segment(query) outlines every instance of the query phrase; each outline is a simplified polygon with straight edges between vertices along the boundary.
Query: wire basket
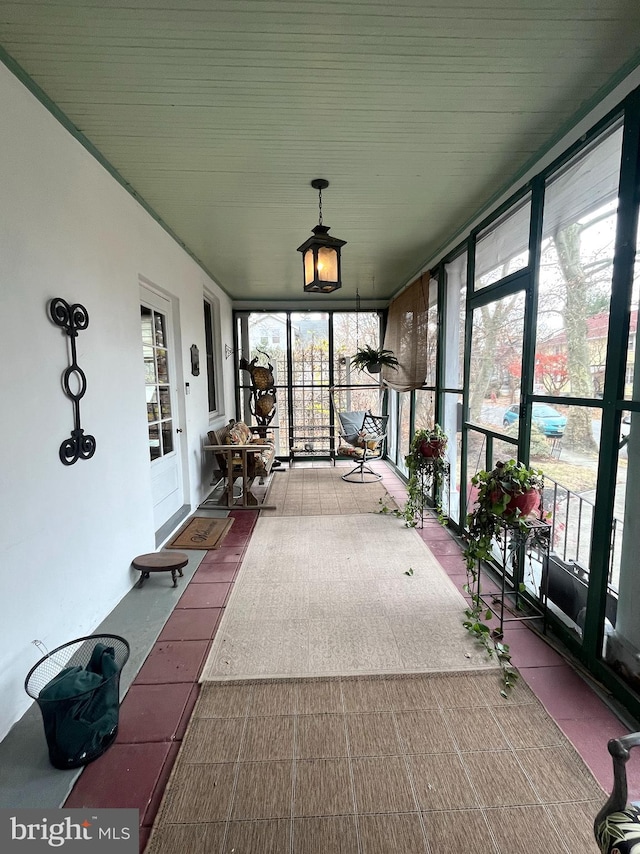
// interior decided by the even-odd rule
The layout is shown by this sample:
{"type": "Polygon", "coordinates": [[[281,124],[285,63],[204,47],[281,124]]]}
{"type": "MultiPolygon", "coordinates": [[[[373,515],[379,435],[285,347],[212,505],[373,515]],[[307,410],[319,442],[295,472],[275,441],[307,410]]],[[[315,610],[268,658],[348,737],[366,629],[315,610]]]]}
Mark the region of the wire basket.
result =
{"type": "Polygon", "coordinates": [[[92,761],[102,754],[116,738],[118,727],[120,674],[129,656],[130,648],[128,642],[120,636],[99,634],[82,637],[58,647],[43,657],[29,672],[25,680],[25,689],[28,695],[37,701],[42,714],[50,761],[54,767],[62,769],[78,767],[92,761]],[[95,662],[103,660],[106,655],[107,670],[101,671],[95,667],[95,662]],[[90,686],[76,691],[77,685],[90,686]]]}

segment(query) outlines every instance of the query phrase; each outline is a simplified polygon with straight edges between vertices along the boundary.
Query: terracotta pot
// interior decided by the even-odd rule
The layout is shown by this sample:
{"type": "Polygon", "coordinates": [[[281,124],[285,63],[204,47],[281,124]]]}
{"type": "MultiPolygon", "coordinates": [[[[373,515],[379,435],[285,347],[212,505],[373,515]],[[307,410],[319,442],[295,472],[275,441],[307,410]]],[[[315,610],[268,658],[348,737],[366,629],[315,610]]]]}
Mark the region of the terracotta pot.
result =
{"type": "Polygon", "coordinates": [[[420,452],[423,457],[431,458],[443,456],[446,443],[442,440],[438,439],[433,439],[429,440],[423,440],[419,447],[420,452]]]}
{"type": "MultiPolygon", "coordinates": [[[[525,492],[511,495],[509,502],[505,510],[506,517],[515,515],[517,510],[520,510],[519,517],[526,517],[539,508],[541,500],[541,496],[538,489],[532,488],[525,492]]],[[[499,497],[499,493],[493,493],[491,499],[495,502],[499,497]]]]}

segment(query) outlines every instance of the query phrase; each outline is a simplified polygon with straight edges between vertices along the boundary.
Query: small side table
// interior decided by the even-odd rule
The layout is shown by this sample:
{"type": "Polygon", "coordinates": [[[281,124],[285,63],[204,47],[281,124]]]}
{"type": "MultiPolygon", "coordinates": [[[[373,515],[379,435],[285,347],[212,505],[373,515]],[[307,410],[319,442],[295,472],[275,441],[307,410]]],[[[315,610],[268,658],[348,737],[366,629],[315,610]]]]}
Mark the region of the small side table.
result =
{"type": "Polygon", "coordinates": [[[162,551],[162,552],[143,554],[134,558],[132,562],[133,567],[141,571],[141,575],[140,579],[136,586],[141,588],[152,572],[171,572],[173,583],[173,587],[177,587],[177,575],[183,577],[182,568],[188,564],[188,555],[177,551],[162,551]]]}

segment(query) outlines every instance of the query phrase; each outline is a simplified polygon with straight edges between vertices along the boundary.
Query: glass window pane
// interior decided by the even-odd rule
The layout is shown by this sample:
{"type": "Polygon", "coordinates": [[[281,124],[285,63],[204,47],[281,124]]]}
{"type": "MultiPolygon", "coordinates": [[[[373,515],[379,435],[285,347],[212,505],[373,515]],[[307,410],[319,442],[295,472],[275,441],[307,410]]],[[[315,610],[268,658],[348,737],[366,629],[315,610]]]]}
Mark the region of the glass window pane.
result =
{"type": "Polygon", "coordinates": [[[162,422],[162,442],[163,454],[166,455],[172,452],[174,448],[173,441],[173,422],[171,421],[162,422]]]}
{"type": "Polygon", "coordinates": [[[541,255],[536,350],[535,389],[536,393],[588,398],[602,397],[606,361],[610,298],[617,213],[617,200],[622,138],[622,130],[618,128],[578,155],[557,175],[548,180],[545,195],[541,255]]]}
{"type": "Polygon", "coordinates": [[[479,425],[500,431],[509,427],[509,433],[516,436],[518,430],[517,409],[513,409],[519,400],[524,317],[524,294],[520,292],[476,309],[473,313],[473,322],[469,390],[470,420],[479,425]]]}
{"type": "Polygon", "coordinates": [[[624,412],[622,421],[623,427],[621,439],[625,440],[618,455],[611,556],[608,578],[604,629],[603,658],[623,680],[637,691],[639,683],[640,633],[637,605],[640,595],[640,577],[637,557],[640,550],[640,529],[637,523],[640,483],[640,414],[624,412]]]}
{"type": "Polygon", "coordinates": [[[539,404],[537,424],[534,407],[530,456],[531,465],[543,469],[545,477],[545,509],[549,513],[552,526],[552,549],[565,561],[576,561],[585,569],[589,567],[593,511],[598,463],[600,432],[600,410],[588,407],[539,404]],[[563,431],[559,438],[556,430],[558,423],[563,431]],[[563,428],[558,419],[566,420],[563,428]]]}
{"type": "Polygon", "coordinates": [[[324,247],[320,247],[318,251],[318,277],[320,281],[337,281],[337,253],[335,249],[324,247]]]}
{"type": "Polygon", "coordinates": [[[158,382],[165,383],[169,382],[168,370],[167,351],[163,349],[156,349],[156,357],[158,377],[158,382]]]}
{"type": "Polygon", "coordinates": [[[511,459],[517,459],[517,444],[513,444],[502,440],[494,439],[492,443],[492,455],[491,468],[494,468],[499,461],[505,462],[511,459]]]}
{"type": "Polygon", "coordinates": [[[154,312],[154,319],[155,341],[156,346],[161,347],[166,347],[167,343],[165,333],[165,319],[163,315],[156,312],[154,312]]]}
{"type": "Polygon", "coordinates": [[[152,314],[151,309],[141,305],[141,328],[143,345],[153,345],[152,318],[152,314]]]}
{"type": "Polygon", "coordinates": [[[174,444],[171,421],[161,427],[156,422],[171,418],[171,407],[170,390],[168,386],[168,352],[166,348],[166,320],[163,314],[141,305],[141,331],[143,342],[143,354],[145,377],[145,398],[147,406],[147,417],[149,425],[150,460],[156,459],[173,450],[174,444]],[[162,342],[163,346],[158,346],[158,342],[162,342]],[[166,383],[161,389],[160,383],[166,383]]]}
{"type": "Polygon", "coordinates": [[[379,378],[371,376],[367,371],[360,371],[351,365],[351,359],[359,347],[368,345],[376,349],[380,347],[380,322],[377,312],[336,312],[333,317],[334,369],[334,385],[369,385],[379,383],[379,378]]]}
{"type": "Polygon", "coordinates": [[[214,322],[212,305],[205,299],[203,303],[204,311],[205,343],[206,355],[206,369],[208,402],[209,412],[213,412],[217,410],[216,384],[215,367],[214,338],[214,322]]]}
{"type": "Polygon", "coordinates": [[[410,447],[410,404],[411,392],[404,392],[398,394],[399,400],[399,431],[398,438],[399,440],[397,452],[398,456],[397,461],[398,468],[406,474],[407,470],[405,462],[405,456],[408,455],[410,447]]]}
{"type": "Polygon", "coordinates": [[[531,204],[529,195],[525,200],[519,202],[516,208],[507,212],[477,237],[475,255],[475,289],[478,290],[499,281],[507,276],[528,266],[528,250],[531,204]]]}
{"type": "Polygon", "coordinates": [[[447,455],[450,465],[449,501],[444,503],[448,509],[449,515],[455,522],[460,523],[460,472],[461,450],[461,423],[462,401],[462,395],[446,393],[444,397],[442,425],[448,437],[447,455]]]}
{"type": "Polygon", "coordinates": [[[291,320],[293,347],[292,358],[292,371],[293,385],[307,385],[311,386],[324,385],[329,386],[328,322],[328,314],[324,312],[291,313],[291,320]]]}
{"type": "Polygon", "coordinates": [[[637,385],[635,381],[636,376],[640,379],[640,370],[637,369],[636,362],[638,358],[637,334],[638,307],[640,295],[640,221],[636,238],[636,247],[634,269],[634,276],[629,323],[627,359],[624,392],[625,400],[640,400],[640,381],[637,385]]]}
{"type": "Polygon", "coordinates": [[[160,416],[163,420],[171,417],[171,404],[170,391],[168,387],[159,387],[160,412],[160,416]]]}
{"type": "Polygon", "coordinates": [[[444,320],[444,381],[445,387],[454,389],[463,387],[466,299],[467,254],[465,253],[446,265],[446,316],[444,320]]]}
{"type": "Polygon", "coordinates": [[[414,418],[415,430],[428,429],[433,428],[435,421],[435,393],[432,391],[416,390],[415,395],[415,413],[414,418]]]}
{"type": "Polygon", "coordinates": [[[150,460],[158,459],[161,455],[159,424],[153,424],[148,427],[149,433],[150,460]]]}
{"type": "Polygon", "coordinates": [[[153,347],[143,346],[143,354],[145,374],[145,383],[152,384],[156,382],[156,371],[153,347]]]}
{"type": "Polygon", "coordinates": [[[438,332],[438,284],[437,280],[432,278],[429,282],[428,293],[428,304],[427,327],[426,333],[427,337],[427,371],[424,383],[425,385],[434,386],[436,382],[437,358],[438,332]]]}

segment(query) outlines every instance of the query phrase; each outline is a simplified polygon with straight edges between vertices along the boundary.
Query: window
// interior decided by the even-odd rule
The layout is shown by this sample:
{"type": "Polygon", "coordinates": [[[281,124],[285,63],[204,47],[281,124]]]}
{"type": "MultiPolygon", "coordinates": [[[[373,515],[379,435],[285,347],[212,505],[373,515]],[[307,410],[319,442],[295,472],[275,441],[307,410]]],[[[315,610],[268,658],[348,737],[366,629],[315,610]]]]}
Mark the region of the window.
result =
{"type": "Polygon", "coordinates": [[[217,411],[217,395],[215,369],[214,334],[214,326],[213,309],[211,304],[206,298],[204,301],[204,319],[205,333],[206,355],[206,363],[208,390],[208,400],[209,412],[213,412],[217,411]]]}
{"type": "Polygon", "coordinates": [[[173,425],[169,377],[169,367],[166,316],[156,310],[142,305],[141,310],[141,327],[145,373],[145,390],[147,406],[150,457],[152,461],[173,452],[173,425]]]}

